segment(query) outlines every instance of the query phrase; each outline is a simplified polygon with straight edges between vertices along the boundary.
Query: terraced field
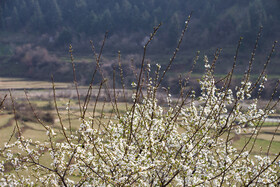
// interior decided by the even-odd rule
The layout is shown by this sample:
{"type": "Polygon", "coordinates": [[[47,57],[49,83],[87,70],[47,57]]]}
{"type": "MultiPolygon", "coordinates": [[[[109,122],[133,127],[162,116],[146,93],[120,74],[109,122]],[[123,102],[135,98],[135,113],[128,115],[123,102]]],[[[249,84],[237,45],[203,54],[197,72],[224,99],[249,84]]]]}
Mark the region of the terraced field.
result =
{"type": "MultiPolygon", "coordinates": [[[[40,114],[44,121],[44,115],[54,119],[51,122],[46,119],[45,124],[53,127],[58,132],[60,131],[61,127],[53,102],[53,93],[52,84],[49,82],[35,81],[31,81],[20,79],[14,79],[0,78],[0,97],[1,101],[5,94],[9,94],[8,88],[12,90],[12,94],[16,103],[26,105],[24,109],[20,109],[15,112],[20,115],[22,112],[22,119],[26,116],[26,120],[18,120],[18,122],[24,137],[42,141],[47,139],[44,127],[37,122],[32,110],[28,109],[29,105],[26,100],[24,89],[28,89],[28,95],[32,104],[40,114]]],[[[75,89],[71,83],[56,83],[56,88],[57,104],[62,120],[63,124],[67,129],[67,133],[70,133],[70,129],[74,131],[78,129],[81,124],[79,106],[75,89]],[[66,108],[70,98],[70,111],[66,108]]],[[[275,154],[279,152],[280,146],[280,132],[278,114],[270,120],[266,121],[260,131],[252,151],[256,154],[266,154],[268,147],[270,147],[270,154],[275,154]],[[273,140],[271,144],[269,143],[273,140]]],[[[18,133],[14,133],[15,124],[16,122],[11,108],[7,107],[0,110],[0,147],[3,147],[4,143],[10,140],[14,141],[18,133]]],[[[95,101],[98,90],[94,87],[92,97],[88,105],[87,116],[92,116],[95,110],[94,116],[96,116],[95,127],[99,128],[98,116],[103,115],[107,115],[109,117],[113,111],[112,103],[105,101],[102,99],[95,105],[95,101]]],[[[245,133],[238,135],[231,133],[232,141],[234,146],[239,149],[243,146],[250,136],[251,135],[245,133]]],[[[120,113],[125,113],[128,106],[125,102],[118,102],[118,108],[120,113]]],[[[80,87],[81,104],[87,91],[87,87],[80,87]]],[[[64,141],[63,137],[58,136],[56,141],[64,141]]],[[[5,103],[11,103],[8,95],[5,103]]],[[[105,93],[103,90],[100,97],[104,97],[105,93]]],[[[251,148],[252,143],[250,143],[247,149],[251,148]]],[[[132,91],[126,90],[127,94],[132,91]]],[[[120,94],[121,90],[116,90],[120,94]]],[[[253,142],[254,138],[250,141],[253,142]]]]}

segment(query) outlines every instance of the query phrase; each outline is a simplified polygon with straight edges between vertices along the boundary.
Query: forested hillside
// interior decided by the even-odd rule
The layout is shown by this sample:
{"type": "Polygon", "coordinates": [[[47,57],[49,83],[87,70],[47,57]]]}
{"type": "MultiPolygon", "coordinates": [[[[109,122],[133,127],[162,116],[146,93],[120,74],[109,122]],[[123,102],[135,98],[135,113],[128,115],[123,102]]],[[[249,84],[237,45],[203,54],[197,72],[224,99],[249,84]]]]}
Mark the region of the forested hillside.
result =
{"type": "MultiPolygon", "coordinates": [[[[58,81],[72,81],[72,71],[68,53],[68,49],[70,42],[74,48],[75,62],[79,62],[76,67],[78,80],[87,84],[91,75],[93,58],[89,40],[93,40],[96,50],[100,49],[105,31],[109,32],[103,53],[102,64],[104,70],[108,75],[112,74],[112,69],[117,61],[118,51],[121,51],[125,75],[132,74],[131,65],[137,70],[140,64],[143,47],[154,27],[161,23],[162,25],[153,41],[149,47],[148,57],[152,64],[159,63],[164,67],[168,64],[169,59],[175,48],[188,15],[192,12],[192,17],[185,37],[181,45],[180,52],[172,68],[174,74],[168,75],[167,81],[173,85],[177,85],[178,74],[188,72],[197,50],[201,51],[201,56],[205,54],[212,60],[216,48],[224,48],[215,70],[222,76],[231,69],[235,49],[240,36],[244,37],[240,50],[238,62],[237,73],[243,74],[251,55],[259,28],[262,24],[263,30],[256,53],[255,68],[251,72],[259,74],[258,67],[262,67],[274,41],[280,39],[280,0],[252,0],[248,1],[242,0],[174,0],[170,1],[166,0],[67,0],[0,0],[0,68],[6,70],[0,72],[0,76],[21,77],[49,80],[52,73],[58,81]]],[[[274,68],[279,64],[280,54],[276,53],[272,55],[273,66],[268,67],[269,76],[278,77],[280,73],[279,68],[274,68]]],[[[199,77],[204,69],[201,57],[195,70],[199,77]]],[[[131,84],[131,79],[127,78],[127,84],[131,84]]]]}
{"type": "Polygon", "coordinates": [[[202,0],[174,0],[170,1],[166,0],[119,0],[115,1],[105,0],[19,0],[1,0],[1,13],[0,22],[1,30],[16,32],[25,32],[37,34],[48,34],[55,40],[57,45],[62,45],[67,44],[75,38],[79,40],[87,37],[91,38],[109,31],[111,36],[125,38],[130,41],[129,37],[133,35],[138,45],[145,39],[142,34],[149,34],[154,26],[162,21],[164,29],[159,34],[165,38],[164,46],[174,45],[180,33],[184,21],[190,12],[193,11],[193,17],[190,31],[193,37],[196,41],[203,40],[204,43],[192,41],[195,45],[207,47],[219,44],[223,45],[229,42],[236,41],[242,34],[248,41],[254,40],[257,30],[260,25],[264,26],[264,35],[274,39],[279,38],[280,23],[280,1],[276,0],[252,0],[248,1],[240,0],[214,0],[210,1],[202,0]]]}

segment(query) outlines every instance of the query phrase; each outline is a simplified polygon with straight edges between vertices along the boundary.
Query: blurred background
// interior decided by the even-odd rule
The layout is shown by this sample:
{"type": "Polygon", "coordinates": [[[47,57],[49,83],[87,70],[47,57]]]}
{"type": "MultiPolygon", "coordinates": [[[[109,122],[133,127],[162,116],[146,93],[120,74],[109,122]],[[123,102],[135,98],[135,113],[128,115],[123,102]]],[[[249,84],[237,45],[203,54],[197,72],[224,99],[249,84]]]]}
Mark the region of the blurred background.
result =
{"type": "MultiPolygon", "coordinates": [[[[110,75],[118,60],[118,51],[121,51],[124,72],[127,77],[127,82],[129,86],[133,78],[129,78],[132,65],[136,71],[139,67],[143,47],[154,27],[161,23],[162,25],[148,50],[147,58],[151,64],[159,63],[164,67],[168,62],[176,46],[185,22],[189,14],[193,12],[189,27],[173,67],[164,84],[168,86],[176,85],[178,75],[183,74],[189,70],[197,51],[201,51],[201,56],[195,69],[195,76],[199,77],[204,70],[203,55],[207,55],[211,61],[217,48],[223,49],[216,66],[216,75],[223,76],[231,69],[237,44],[240,37],[244,37],[240,51],[236,75],[243,74],[248,64],[260,26],[264,27],[255,58],[253,74],[259,74],[274,41],[280,39],[280,0],[266,0],[230,0],[226,1],[218,0],[207,1],[203,0],[175,0],[171,1],[163,0],[119,0],[115,1],[101,0],[0,0],[0,77],[14,77],[50,81],[50,74],[54,75],[56,81],[68,82],[73,80],[72,71],[69,55],[69,44],[73,45],[78,80],[80,84],[88,84],[95,65],[91,46],[89,41],[92,40],[97,52],[99,52],[105,32],[109,31],[101,61],[105,74],[110,75]]],[[[269,78],[278,79],[280,74],[279,45],[272,57],[272,65],[268,67],[269,78]]],[[[96,79],[97,83],[101,79],[96,79]]]]}

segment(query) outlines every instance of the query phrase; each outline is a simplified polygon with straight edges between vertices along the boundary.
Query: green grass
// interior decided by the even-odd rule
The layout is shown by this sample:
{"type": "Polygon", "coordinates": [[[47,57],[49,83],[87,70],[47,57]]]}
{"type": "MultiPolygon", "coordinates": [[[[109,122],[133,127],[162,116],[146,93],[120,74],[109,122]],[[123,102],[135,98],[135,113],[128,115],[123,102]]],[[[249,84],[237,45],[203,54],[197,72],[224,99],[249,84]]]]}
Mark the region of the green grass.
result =
{"type": "Polygon", "coordinates": [[[9,119],[13,117],[13,115],[5,114],[4,115],[0,115],[1,120],[0,121],[0,127],[1,129],[3,125],[4,126],[9,120],[9,119]]]}
{"type": "MultiPolygon", "coordinates": [[[[266,154],[268,147],[270,143],[270,141],[269,140],[257,139],[255,144],[253,150],[252,150],[254,154],[258,155],[259,154],[266,154]]],[[[241,149],[249,139],[249,137],[245,136],[241,136],[240,139],[234,142],[233,145],[235,147],[239,150],[241,150],[241,149]]],[[[269,153],[273,155],[276,154],[278,154],[280,150],[280,142],[276,141],[273,141],[271,145],[270,151],[269,153]]],[[[250,150],[253,144],[253,140],[251,140],[249,144],[247,146],[246,150],[250,150]]]]}
{"type": "Polygon", "coordinates": [[[263,126],[278,126],[280,124],[277,122],[264,122],[263,126]]]}
{"type": "MultiPolygon", "coordinates": [[[[6,127],[1,129],[0,132],[1,137],[0,140],[0,147],[3,148],[4,144],[4,143],[8,142],[8,141],[10,138],[13,132],[15,125],[15,121],[13,120],[11,125],[10,125],[6,127]]],[[[16,140],[17,139],[13,136],[11,140],[12,142],[16,140]]]]}
{"type": "MultiPolygon", "coordinates": [[[[88,56],[77,56],[75,55],[74,59],[74,63],[95,63],[95,62],[93,58],[88,56]]],[[[71,58],[70,60],[69,56],[61,56],[60,59],[61,61],[71,63],[71,58]]]]}

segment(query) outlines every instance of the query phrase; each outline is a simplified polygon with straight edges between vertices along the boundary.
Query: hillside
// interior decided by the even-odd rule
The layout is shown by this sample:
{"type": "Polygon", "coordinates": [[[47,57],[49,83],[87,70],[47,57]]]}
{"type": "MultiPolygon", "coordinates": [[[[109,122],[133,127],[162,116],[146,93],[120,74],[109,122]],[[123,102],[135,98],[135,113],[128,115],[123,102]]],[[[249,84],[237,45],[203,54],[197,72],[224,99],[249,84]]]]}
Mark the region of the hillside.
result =
{"type": "MultiPolygon", "coordinates": [[[[211,60],[217,48],[223,48],[216,70],[222,76],[230,69],[240,35],[244,37],[240,50],[237,73],[243,74],[249,60],[259,28],[262,24],[263,28],[255,62],[257,67],[262,67],[271,48],[273,41],[280,39],[280,11],[280,2],[276,0],[267,1],[263,0],[254,0],[250,1],[234,0],[224,1],[220,0],[206,1],[176,0],[172,1],[162,0],[145,0],[141,1],[131,0],[105,1],[91,0],[42,0],[38,1],[28,0],[1,0],[0,5],[0,68],[7,70],[0,72],[0,76],[19,77],[26,77],[34,79],[49,80],[49,75],[53,73],[58,81],[72,81],[71,66],[67,53],[69,44],[73,44],[75,60],[79,62],[77,67],[78,77],[83,83],[87,83],[91,73],[93,60],[89,40],[93,40],[96,50],[100,49],[105,31],[109,31],[104,50],[104,57],[102,63],[109,74],[113,67],[113,62],[117,62],[118,51],[121,51],[126,70],[130,73],[131,59],[132,55],[135,68],[137,69],[144,44],[155,25],[163,23],[149,49],[148,57],[152,64],[159,63],[164,67],[167,63],[174,50],[187,16],[192,12],[192,18],[187,32],[181,46],[179,55],[172,68],[176,75],[183,73],[190,68],[196,51],[201,51],[201,56],[207,54],[211,60]]],[[[280,54],[276,53],[272,57],[273,66],[268,67],[269,76],[277,78],[280,72],[275,66],[279,65],[280,54]]],[[[195,70],[199,75],[203,71],[202,56],[195,70]]],[[[259,73],[258,68],[254,68],[253,73],[259,73]]],[[[172,73],[171,78],[175,78],[172,73]]]]}
{"type": "Polygon", "coordinates": [[[113,47],[121,47],[121,44],[128,44],[132,42],[136,45],[142,44],[146,36],[150,33],[153,27],[161,22],[163,23],[163,28],[158,37],[165,38],[162,47],[165,47],[176,44],[176,38],[180,36],[180,31],[186,18],[191,11],[193,11],[192,26],[191,24],[190,35],[196,40],[188,41],[192,44],[184,44],[193,47],[208,47],[218,46],[222,47],[235,41],[242,35],[246,38],[247,43],[254,42],[256,33],[260,25],[264,26],[264,36],[268,40],[279,38],[280,13],[279,11],[280,5],[279,1],[275,0],[268,1],[262,0],[254,0],[250,1],[234,0],[224,1],[220,0],[210,1],[174,0],[173,1],[161,0],[145,0],[141,1],[131,0],[108,1],[88,0],[42,0],[38,1],[28,0],[17,0],[11,1],[1,0],[0,26],[2,31],[17,32],[24,32],[47,36],[50,42],[54,42],[56,46],[63,46],[72,41],[96,37],[109,31],[113,47]]]}

